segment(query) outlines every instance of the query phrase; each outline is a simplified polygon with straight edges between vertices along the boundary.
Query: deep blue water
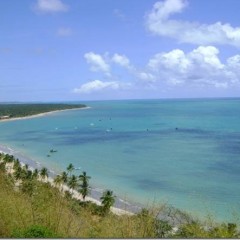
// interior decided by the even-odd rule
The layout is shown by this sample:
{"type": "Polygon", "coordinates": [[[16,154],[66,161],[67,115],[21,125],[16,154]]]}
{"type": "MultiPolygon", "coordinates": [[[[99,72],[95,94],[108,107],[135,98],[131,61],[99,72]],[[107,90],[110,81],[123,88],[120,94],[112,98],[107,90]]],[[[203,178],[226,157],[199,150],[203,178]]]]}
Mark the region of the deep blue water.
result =
{"type": "Polygon", "coordinates": [[[84,170],[92,177],[91,181],[93,186],[102,189],[111,188],[117,195],[129,200],[151,205],[153,201],[167,203],[179,208],[203,215],[210,213],[220,219],[232,220],[239,211],[240,193],[240,99],[192,99],[190,100],[144,100],[87,102],[90,109],[59,112],[44,117],[0,123],[0,143],[8,146],[58,172],[63,170],[70,162],[84,170]],[[52,148],[59,150],[48,158],[47,155],[52,148]]]}

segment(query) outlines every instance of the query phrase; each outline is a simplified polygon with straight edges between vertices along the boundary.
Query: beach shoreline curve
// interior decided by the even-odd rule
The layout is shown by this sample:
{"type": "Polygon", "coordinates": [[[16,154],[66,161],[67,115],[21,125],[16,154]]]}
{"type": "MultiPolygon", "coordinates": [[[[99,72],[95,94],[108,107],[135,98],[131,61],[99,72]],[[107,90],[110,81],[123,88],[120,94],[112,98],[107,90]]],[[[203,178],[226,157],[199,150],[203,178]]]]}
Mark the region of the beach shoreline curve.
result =
{"type": "MultiPolygon", "coordinates": [[[[19,158],[14,149],[10,148],[11,147],[1,144],[0,145],[0,153],[13,155],[15,158],[19,159],[21,165],[29,164],[29,169],[33,171],[34,169],[40,167],[38,166],[43,166],[42,164],[38,165],[38,163],[32,159],[31,158],[23,159],[21,155],[20,160],[19,158]],[[33,165],[37,164],[36,165],[36,166],[33,165]]],[[[111,209],[112,213],[116,214],[117,215],[134,215],[134,213],[124,209],[112,206],[111,209]]],[[[58,174],[56,173],[50,169],[49,172],[50,172],[50,176],[48,178],[47,182],[49,182],[53,187],[54,185],[54,177],[58,174]]],[[[86,196],[85,200],[96,204],[100,206],[101,204],[101,202],[97,199],[91,196],[86,196]]],[[[83,200],[79,193],[75,190],[73,192],[73,198],[75,198],[82,201],[83,200]]],[[[64,191],[70,191],[70,189],[68,186],[64,185],[63,187],[64,191]]],[[[95,191],[94,189],[93,187],[93,191],[95,191]]]]}
{"type": "Polygon", "coordinates": [[[0,123],[3,122],[14,121],[19,120],[23,120],[35,118],[42,117],[54,114],[55,113],[66,111],[83,110],[89,109],[92,107],[87,106],[86,107],[76,108],[65,109],[59,110],[50,111],[37,114],[21,117],[17,117],[4,119],[0,119],[0,123]]]}

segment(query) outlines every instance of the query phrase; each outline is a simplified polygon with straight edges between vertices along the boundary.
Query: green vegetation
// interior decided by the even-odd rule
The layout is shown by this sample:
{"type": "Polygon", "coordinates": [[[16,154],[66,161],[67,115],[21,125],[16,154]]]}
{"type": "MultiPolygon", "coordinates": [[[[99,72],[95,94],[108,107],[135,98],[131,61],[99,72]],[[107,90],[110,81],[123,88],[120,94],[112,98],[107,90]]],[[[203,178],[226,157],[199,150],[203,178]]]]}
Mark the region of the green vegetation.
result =
{"type": "Polygon", "coordinates": [[[105,214],[108,213],[109,213],[110,209],[111,205],[112,207],[115,201],[115,196],[113,196],[113,192],[109,190],[106,190],[103,194],[103,195],[100,199],[102,200],[103,210],[105,214]]]}
{"type": "Polygon", "coordinates": [[[59,110],[63,110],[86,107],[86,105],[80,104],[0,104],[0,119],[5,117],[7,118],[24,117],[38,114],[48,112],[59,110]]]}
{"type": "Polygon", "coordinates": [[[82,195],[84,201],[85,199],[85,198],[90,192],[89,179],[92,177],[87,176],[86,172],[85,171],[80,175],[79,176],[79,180],[82,182],[80,186],[80,192],[82,195]]]}
{"type": "Polygon", "coordinates": [[[18,229],[14,230],[12,235],[11,236],[11,237],[16,238],[57,238],[61,237],[57,235],[52,231],[50,230],[46,227],[37,225],[33,225],[25,229],[18,229]]]}
{"type": "Polygon", "coordinates": [[[108,190],[103,193],[102,199],[102,205],[97,205],[92,202],[79,200],[73,197],[74,191],[80,194],[84,184],[89,185],[90,178],[85,171],[78,178],[74,174],[74,165],[70,166],[67,171],[56,176],[52,185],[47,180],[48,169],[43,168],[39,171],[30,171],[27,165],[21,165],[19,160],[10,155],[0,153],[0,238],[92,238],[239,238],[240,234],[237,223],[218,223],[209,220],[203,221],[186,214],[177,214],[180,212],[171,210],[167,213],[167,217],[163,218],[161,214],[167,209],[163,206],[155,207],[144,209],[137,214],[132,215],[128,214],[118,216],[109,211],[114,202],[115,198],[112,191],[108,190]],[[71,191],[64,191],[64,185],[71,187],[71,191]]]}

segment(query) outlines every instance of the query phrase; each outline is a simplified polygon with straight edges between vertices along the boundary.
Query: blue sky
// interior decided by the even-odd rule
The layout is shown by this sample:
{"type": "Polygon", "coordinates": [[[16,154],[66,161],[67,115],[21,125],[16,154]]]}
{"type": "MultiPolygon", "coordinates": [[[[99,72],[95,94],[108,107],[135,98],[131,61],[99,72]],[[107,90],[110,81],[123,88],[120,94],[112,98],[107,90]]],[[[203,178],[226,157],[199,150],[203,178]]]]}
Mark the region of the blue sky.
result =
{"type": "Polygon", "coordinates": [[[238,11],[240,4],[240,0],[166,0],[160,1],[146,0],[0,0],[0,101],[68,101],[119,99],[211,97],[240,97],[240,19],[238,11]]]}

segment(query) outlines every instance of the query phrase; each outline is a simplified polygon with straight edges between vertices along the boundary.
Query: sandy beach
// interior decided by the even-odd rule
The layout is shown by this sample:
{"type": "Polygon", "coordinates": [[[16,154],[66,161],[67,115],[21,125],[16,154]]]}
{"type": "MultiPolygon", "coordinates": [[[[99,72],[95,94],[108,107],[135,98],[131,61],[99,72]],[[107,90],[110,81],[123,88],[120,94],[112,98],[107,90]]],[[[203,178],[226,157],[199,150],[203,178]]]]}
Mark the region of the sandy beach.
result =
{"type": "Polygon", "coordinates": [[[62,110],[58,110],[47,112],[42,113],[28,116],[24,117],[18,117],[14,118],[2,119],[1,118],[0,123],[3,122],[5,122],[19,120],[31,119],[34,118],[41,117],[49,115],[60,112],[67,111],[82,110],[90,109],[92,107],[88,107],[88,106],[86,107],[78,108],[66,109],[62,110]]]}
{"type": "MultiPolygon", "coordinates": [[[[42,167],[41,164],[31,159],[21,155],[13,149],[7,146],[1,145],[0,143],[0,152],[7,154],[10,154],[19,159],[22,165],[27,164],[28,164],[31,170],[33,170],[36,168],[42,167]]],[[[48,112],[38,114],[24,117],[20,117],[0,120],[0,122],[16,121],[35,118],[39,117],[43,117],[49,115],[60,112],[67,111],[84,110],[92,108],[90,107],[86,107],[82,108],[77,108],[69,109],[59,110],[48,112]]],[[[115,214],[119,215],[126,214],[132,215],[133,213],[129,211],[115,207],[111,207],[111,211],[115,214]]],[[[100,201],[92,197],[87,196],[85,201],[90,201],[97,204],[97,205],[101,205],[100,201]]],[[[53,186],[53,179],[56,174],[54,171],[50,170],[50,176],[48,180],[53,186]]],[[[75,190],[73,196],[77,199],[82,200],[82,198],[80,194],[76,191],[75,190]]],[[[68,186],[64,185],[63,187],[65,192],[70,190],[68,186]]]]}
{"type": "MultiPolygon", "coordinates": [[[[111,211],[115,214],[118,215],[122,215],[126,214],[128,215],[132,215],[135,214],[126,210],[115,207],[111,207],[111,211]]],[[[1,145],[0,146],[0,153],[9,154],[10,154],[17,158],[19,157],[14,154],[14,150],[8,147],[1,145]]],[[[33,162],[29,162],[29,158],[27,161],[22,161],[21,157],[19,160],[20,160],[21,165],[29,164],[29,169],[33,171],[34,170],[36,166],[32,166],[33,162]]],[[[53,186],[55,186],[54,181],[54,176],[56,176],[53,171],[50,170],[50,176],[46,181],[50,183],[53,186]]],[[[98,205],[101,205],[101,202],[98,200],[92,197],[88,196],[86,196],[85,200],[88,201],[90,201],[98,205]]],[[[77,199],[82,201],[83,199],[81,195],[75,189],[73,192],[73,197],[77,199]]],[[[13,165],[12,163],[8,163],[6,166],[8,173],[13,174],[13,165]]],[[[61,185],[63,186],[59,187],[59,191],[62,188],[64,192],[67,191],[73,191],[66,185],[61,185]]]]}

